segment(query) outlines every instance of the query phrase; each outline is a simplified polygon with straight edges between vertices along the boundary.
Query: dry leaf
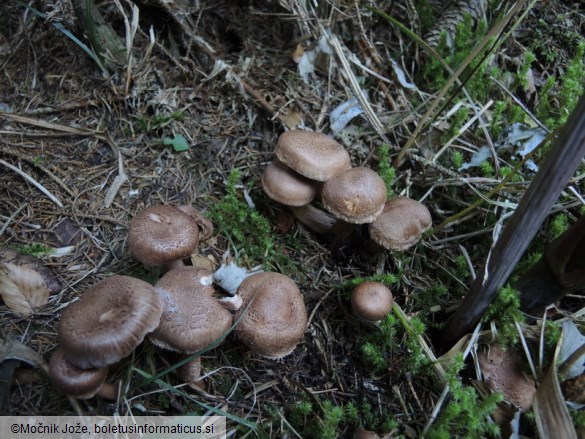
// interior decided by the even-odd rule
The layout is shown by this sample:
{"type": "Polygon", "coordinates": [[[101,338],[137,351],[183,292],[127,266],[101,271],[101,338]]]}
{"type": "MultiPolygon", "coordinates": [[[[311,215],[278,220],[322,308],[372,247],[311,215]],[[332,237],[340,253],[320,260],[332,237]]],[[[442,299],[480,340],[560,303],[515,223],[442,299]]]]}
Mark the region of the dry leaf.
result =
{"type": "MultiPolygon", "coordinates": [[[[15,250],[8,248],[0,247],[0,264],[6,263],[10,263],[18,266],[22,266],[38,272],[43,278],[51,294],[56,294],[62,289],[61,284],[55,275],[55,274],[49,267],[45,266],[41,260],[33,256],[21,254],[15,250]]],[[[58,256],[63,252],[59,251],[54,255],[58,256]]],[[[57,250],[68,251],[68,247],[67,248],[57,250]]]]}
{"type": "Polygon", "coordinates": [[[26,363],[35,368],[44,367],[45,363],[42,357],[35,351],[29,347],[17,341],[10,339],[6,339],[0,338],[0,363],[1,363],[7,360],[17,360],[26,363]]]}
{"type": "Polygon", "coordinates": [[[32,314],[47,303],[49,298],[50,292],[42,276],[36,270],[10,263],[4,263],[0,265],[0,294],[8,307],[17,314],[21,316],[28,316],[32,314]]]}

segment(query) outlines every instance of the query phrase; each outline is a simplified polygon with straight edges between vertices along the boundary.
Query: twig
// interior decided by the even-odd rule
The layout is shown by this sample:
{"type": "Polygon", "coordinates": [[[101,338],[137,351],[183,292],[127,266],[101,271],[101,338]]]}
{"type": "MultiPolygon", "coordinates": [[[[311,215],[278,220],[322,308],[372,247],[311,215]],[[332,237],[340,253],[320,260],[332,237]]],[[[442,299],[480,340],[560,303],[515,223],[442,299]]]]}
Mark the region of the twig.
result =
{"type": "Polygon", "coordinates": [[[7,219],[5,223],[0,230],[0,236],[2,236],[10,224],[14,219],[28,204],[29,203],[24,203],[15,210],[7,219]]]}
{"type": "Polygon", "coordinates": [[[0,164],[1,164],[15,172],[37,188],[59,207],[63,209],[63,204],[43,186],[27,174],[18,168],[12,165],[1,159],[0,160],[0,164]]]}

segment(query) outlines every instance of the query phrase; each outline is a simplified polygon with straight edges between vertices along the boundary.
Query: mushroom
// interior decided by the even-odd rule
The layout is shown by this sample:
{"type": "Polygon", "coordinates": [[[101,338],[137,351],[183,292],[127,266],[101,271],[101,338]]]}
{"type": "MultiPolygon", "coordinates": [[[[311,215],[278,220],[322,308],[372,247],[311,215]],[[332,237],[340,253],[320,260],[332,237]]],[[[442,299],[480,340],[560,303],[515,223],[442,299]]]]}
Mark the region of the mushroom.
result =
{"type": "Polygon", "coordinates": [[[131,254],[139,261],[146,265],[152,266],[161,265],[168,269],[184,265],[182,259],[193,253],[199,245],[199,228],[197,220],[187,213],[175,207],[167,205],[146,207],[132,219],[129,228],[127,242],[131,254]]]}
{"type": "MultiPolygon", "coordinates": [[[[163,310],[159,326],[148,336],[152,343],[161,348],[183,354],[193,354],[203,349],[227,333],[232,323],[232,315],[213,297],[212,276],[211,272],[194,267],[186,266],[173,269],[166,273],[155,285],[155,289],[162,302],[163,310]]],[[[196,357],[191,363],[187,363],[178,373],[186,382],[193,383],[199,379],[200,358],[196,357]]]]}
{"type": "Polygon", "coordinates": [[[392,310],[393,300],[393,296],[389,288],[379,282],[367,281],[358,285],[353,291],[351,297],[351,303],[353,314],[362,319],[375,322],[381,320],[392,310]]]}
{"type": "Polygon", "coordinates": [[[380,176],[374,171],[365,167],[356,167],[339,173],[327,180],[323,187],[321,195],[324,207],[335,216],[347,222],[357,224],[370,223],[378,217],[384,208],[387,196],[386,185],[380,176]]]}
{"type": "Polygon", "coordinates": [[[317,233],[333,233],[339,230],[345,229],[348,224],[340,219],[336,218],[329,213],[319,208],[312,204],[308,204],[303,206],[294,206],[290,208],[295,218],[307,227],[317,233]]]}
{"type": "Polygon", "coordinates": [[[317,182],[304,177],[285,165],[276,158],[265,168],[261,181],[264,192],[273,200],[288,206],[302,206],[308,204],[315,198],[319,191],[321,185],[317,182]]]}
{"type": "Polygon", "coordinates": [[[158,326],[162,310],[162,304],[153,287],[144,281],[123,275],[114,275],[99,282],[85,291],[79,300],[67,307],[62,314],[58,330],[64,356],[74,366],[81,369],[101,368],[115,363],[127,356],[143,341],[144,337],[158,326]]]}
{"type": "Polygon", "coordinates": [[[196,221],[199,229],[199,238],[200,242],[209,239],[213,233],[213,226],[212,222],[198,211],[191,205],[178,205],[175,207],[188,215],[196,221]]]}
{"type": "Polygon", "coordinates": [[[275,147],[275,153],[278,159],[287,166],[302,175],[310,179],[320,181],[326,181],[334,175],[351,167],[351,161],[348,153],[343,146],[332,138],[324,134],[315,132],[298,130],[291,130],[281,134],[275,147]]]}
{"type": "Polygon", "coordinates": [[[421,202],[404,197],[396,197],[387,201],[382,212],[378,218],[369,225],[369,233],[371,238],[378,244],[387,249],[394,250],[404,250],[416,244],[420,239],[423,233],[431,228],[432,224],[432,219],[429,211],[421,202]]]}
{"type": "Polygon", "coordinates": [[[354,431],[352,438],[353,439],[379,439],[380,437],[378,434],[372,431],[363,429],[364,428],[359,428],[354,431]]]}
{"type": "Polygon", "coordinates": [[[511,349],[504,350],[496,343],[494,343],[478,351],[477,357],[484,380],[493,391],[502,392],[508,402],[512,403],[522,411],[526,411],[531,407],[536,389],[534,381],[523,372],[521,359],[517,352],[511,349]]]}
{"type": "Polygon", "coordinates": [[[294,281],[286,276],[273,272],[264,272],[254,274],[246,278],[237,290],[243,301],[242,307],[234,314],[234,321],[238,323],[235,328],[236,336],[253,351],[268,358],[275,359],[281,358],[291,353],[302,338],[307,327],[307,314],[301,293],[294,281]]]}
{"type": "Polygon", "coordinates": [[[96,369],[80,369],[72,365],[64,356],[63,350],[59,349],[51,356],[49,363],[49,377],[54,386],[67,395],[81,399],[89,399],[96,395],[100,396],[106,399],[115,400],[117,396],[117,387],[113,384],[105,382],[108,374],[108,367],[96,369]]]}

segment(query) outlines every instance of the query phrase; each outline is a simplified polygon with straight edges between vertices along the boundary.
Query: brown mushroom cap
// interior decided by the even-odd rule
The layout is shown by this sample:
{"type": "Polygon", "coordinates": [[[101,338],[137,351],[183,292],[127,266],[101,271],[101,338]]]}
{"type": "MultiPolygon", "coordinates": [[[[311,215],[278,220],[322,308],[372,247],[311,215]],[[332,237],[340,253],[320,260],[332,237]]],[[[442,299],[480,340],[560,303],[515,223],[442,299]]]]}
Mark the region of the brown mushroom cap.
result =
{"type": "Polygon", "coordinates": [[[310,203],[318,193],[321,185],[317,182],[304,177],[285,165],[276,158],[266,168],[262,176],[261,182],[264,192],[273,200],[288,206],[302,206],[310,203]]]}
{"type": "Polygon", "coordinates": [[[213,296],[214,289],[211,285],[211,272],[190,266],[173,269],[166,273],[155,285],[155,289],[163,304],[163,311],[158,328],[149,335],[149,339],[158,347],[187,354],[194,353],[204,348],[219,338],[228,331],[232,323],[232,316],[213,296]]]}
{"type": "Polygon", "coordinates": [[[395,197],[388,201],[379,217],[369,226],[369,233],[371,238],[377,243],[386,249],[397,250],[404,250],[412,246],[418,242],[425,231],[429,230],[432,225],[432,219],[429,211],[421,202],[404,197],[395,197]]]}
{"type": "Polygon", "coordinates": [[[354,431],[352,438],[353,439],[379,439],[380,437],[378,434],[372,431],[359,428],[354,431]]]}
{"type": "Polygon", "coordinates": [[[103,280],[86,290],[78,301],[71,304],[62,314],[58,331],[64,356],[72,365],[81,369],[99,368],[113,364],[130,354],[142,341],[146,335],[158,326],[162,310],[162,304],[153,287],[144,281],[127,276],[115,275],[103,280]]]}
{"type": "Polygon", "coordinates": [[[313,180],[322,181],[326,181],[337,173],[351,167],[351,161],[348,153],[343,146],[332,138],[324,134],[315,132],[298,130],[292,130],[282,133],[275,147],[275,153],[278,159],[283,163],[300,174],[313,180]]]}
{"type": "Polygon", "coordinates": [[[360,284],[353,291],[351,297],[351,304],[353,312],[356,316],[369,321],[378,321],[382,319],[392,310],[393,300],[393,296],[389,288],[379,282],[368,281],[360,284]]]}
{"type": "Polygon", "coordinates": [[[357,224],[368,223],[374,221],[382,211],[387,197],[386,185],[380,176],[374,171],[365,167],[357,167],[339,173],[327,180],[323,187],[321,195],[324,207],[335,216],[347,222],[357,224]]]}
{"type": "Polygon", "coordinates": [[[522,369],[522,362],[520,357],[517,352],[511,349],[504,350],[496,343],[478,351],[478,361],[485,381],[492,390],[503,393],[507,401],[519,407],[522,411],[526,411],[531,407],[536,389],[534,381],[525,375],[522,369]]]}
{"type": "Polygon", "coordinates": [[[146,265],[164,265],[185,258],[194,252],[199,244],[199,229],[197,221],[189,215],[173,206],[165,205],[146,207],[132,219],[129,228],[127,242],[131,254],[139,261],[146,265]]]}
{"type": "Polygon", "coordinates": [[[307,325],[307,314],[302,295],[294,281],[282,274],[271,272],[264,272],[251,275],[244,280],[237,291],[242,298],[243,304],[233,317],[235,322],[242,316],[235,329],[237,336],[253,351],[261,355],[274,359],[283,357],[291,353],[303,336],[307,325]]]}
{"type": "Polygon", "coordinates": [[[49,361],[49,377],[54,386],[66,394],[81,399],[89,399],[96,395],[102,388],[107,378],[108,372],[108,367],[82,370],[75,367],[65,359],[63,352],[60,348],[51,357],[49,361]]]}

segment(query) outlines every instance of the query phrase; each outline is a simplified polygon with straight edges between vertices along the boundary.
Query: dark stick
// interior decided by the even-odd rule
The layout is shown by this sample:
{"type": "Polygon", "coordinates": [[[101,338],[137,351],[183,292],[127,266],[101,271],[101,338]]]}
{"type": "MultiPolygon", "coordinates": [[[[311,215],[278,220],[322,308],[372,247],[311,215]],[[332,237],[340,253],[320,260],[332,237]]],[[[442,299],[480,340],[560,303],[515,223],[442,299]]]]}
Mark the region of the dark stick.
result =
{"type": "Polygon", "coordinates": [[[472,331],[490,303],[509,276],[558,198],[560,193],[576,170],[585,153],[585,96],[582,96],[562,129],[544,163],[521,200],[517,208],[492,249],[488,260],[476,279],[470,291],[440,334],[440,345],[445,349],[451,347],[464,335],[472,331]]]}

